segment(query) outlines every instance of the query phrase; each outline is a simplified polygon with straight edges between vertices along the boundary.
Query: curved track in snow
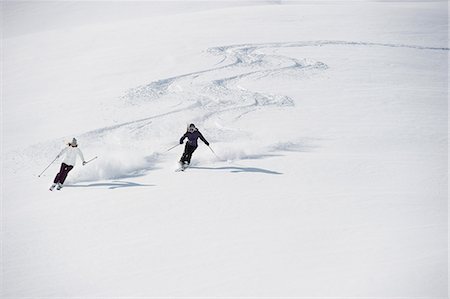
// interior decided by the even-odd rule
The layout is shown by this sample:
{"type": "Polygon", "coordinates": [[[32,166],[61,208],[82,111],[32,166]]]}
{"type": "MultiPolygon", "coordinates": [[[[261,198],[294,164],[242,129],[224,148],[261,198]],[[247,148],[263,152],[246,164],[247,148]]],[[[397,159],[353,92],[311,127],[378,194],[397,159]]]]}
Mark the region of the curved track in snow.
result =
{"type": "MultiPolygon", "coordinates": [[[[196,92],[201,95],[203,91],[210,91],[213,96],[215,92],[220,95],[237,94],[232,93],[239,80],[248,77],[256,79],[267,76],[296,71],[326,70],[329,67],[323,62],[304,59],[301,60],[287,56],[263,53],[262,50],[269,49],[333,46],[363,46],[378,47],[407,48],[421,50],[442,50],[446,51],[450,48],[430,47],[396,44],[341,41],[305,41],[303,42],[269,43],[261,44],[246,44],[234,45],[210,48],[207,52],[213,55],[222,56],[222,60],[215,67],[204,70],[167,78],[152,82],[146,85],[131,89],[127,93],[123,98],[129,101],[151,100],[159,98],[167,94],[185,92],[186,90],[181,90],[179,87],[188,85],[197,87],[196,92]],[[179,86],[174,89],[173,86],[179,86]]],[[[271,98],[268,102],[273,103],[279,102],[271,98]]],[[[245,100],[245,92],[242,92],[245,100]]]]}
{"type": "MultiPolygon", "coordinates": [[[[256,109],[271,106],[285,107],[294,105],[294,100],[287,96],[280,94],[268,94],[243,88],[240,84],[243,80],[255,81],[267,77],[273,76],[308,77],[322,72],[329,68],[325,62],[308,59],[298,59],[284,55],[274,54],[277,50],[287,48],[334,46],[375,47],[404,48],[423,50],[448,51],[450,48],[396,44],[322,40],[324,41],[306,41],[277,43],[241,44],[210,48],[207,52],[216,56],[221,56],[221,61],[214,66],[208,69],[154,81],[145,85],[130,89],[122,98],[126,103],[136,105],[157,100],[163,98],[177,99],[181,102],[192,102],[184,109],[201,108],[205,110],[204,117],[201,121],[224,112],[235,111],[238,118],[256,109]]],[[[136,120],[137,123],[147,122],[151,118],[136,120]]],[[[172,112],[180,112],[176,110],[172,112]]]]}

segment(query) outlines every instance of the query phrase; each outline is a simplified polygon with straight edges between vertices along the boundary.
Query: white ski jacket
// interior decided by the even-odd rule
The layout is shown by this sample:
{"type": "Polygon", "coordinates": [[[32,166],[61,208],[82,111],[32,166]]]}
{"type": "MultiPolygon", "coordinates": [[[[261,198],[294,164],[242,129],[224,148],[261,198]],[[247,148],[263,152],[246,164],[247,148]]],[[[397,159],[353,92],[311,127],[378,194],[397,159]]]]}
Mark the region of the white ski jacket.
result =
{"type": "Polygon", "coordinates": [[[64,160],[63,158],[63,163],[64,163],[71,166],[75,166],[76,162],[77,154],[84,163],[84,157],[80,149],[77,147],[67,146],[69,147],[64,148],[58,155],[57,157],[59,157],[64,154],[66,154],[64,160]]]}

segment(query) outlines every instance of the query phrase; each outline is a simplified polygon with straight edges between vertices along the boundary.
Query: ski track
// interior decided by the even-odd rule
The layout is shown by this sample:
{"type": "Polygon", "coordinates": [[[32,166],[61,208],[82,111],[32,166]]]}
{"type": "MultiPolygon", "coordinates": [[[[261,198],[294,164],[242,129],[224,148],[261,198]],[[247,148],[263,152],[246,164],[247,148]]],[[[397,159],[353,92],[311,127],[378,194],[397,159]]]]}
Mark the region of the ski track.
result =
{"type": "MultiPolygon", "coordinates": [[[[397,44],[343,41],[318,40],[320,41],[309,41],[231,45],[211,48],[207,50],[209,54],[222,57],[221,61],[215,64],[212,68],[180,75],[155,81],[148,84],[131,89],[120,98],[125,106],[142,106],[159,101],[170,101],[172,110],[163,113],[89,131],[78,136],[84,144],[99,148],[111,146],[111,139],[125,138],[127,140],[113,141],[122,144],[130,143],[129,148],[149,148],[145,140],[157,140],[163,135],[173,136],[175,142],[179,132],[173,132],[175,128],[168,125],[176,117],[182,117],[188,113],[195,116],[191,121],[202,127],[204,123],[210,120],[216,123],[226,115],[230,123],[260,109],[274,107],[292,107],[296,101],[286,95],[270,94],[246,89],[239,85],[245,80],[253,81],[272,76],[287,76],[291,78],[309,78],[325,71],[329,68],[326,63],[309,59],[298,59],[283,55],[263,53],[261,50],[291,48],[333,46],[374,47],[404,48],[435,51],[448,51],[450,48],[397,44]],[[165,130],[157,135],[149,128],[153,126],[158,130],[165,130]]],[[[60,139],[42,143],[20,153],[23,167],[32,160],[40,162],[38,168],[48,160],[49,149],[58,152],[61,144],[60,139]]],[[[233,140],[240,137],[248,139],[250,132],[238,132],[217,124],[215,136],[221,136],[222,141],[233,140]]],[[[140,165],[133,166],[115,171],[125,171],[128,178],[133,173],[143,174],[153,168],[140,165]]],[[[153,162],[161,156],[161,151],[154,151],[153,155],[143,157],[144,160],[153,162]]],[[[102,178],[120,178],[116,173],[109,177],[102,169],[102,178]]],[[[7,156],[18,156],[17,152],[7,156]]],[[[160,140],[163,144],[168,141],[160,140]]],[[[293,145],[298,141],[292,141],[293,145]]],[[[277,147],[273,146],[275,152],[277,147]]]]}
{"type": "Polygon", "coordinates": [[[152,82],[146,85],[130,89],[121,99],[130,104],[149,102],[165,97],[191,99],[198,99],[201,104],[198,108],[207,107],[210,111],[205,114],[203,120],[207,119],[225,112],[238,111],[238,115],[233,118],[235,120],[261,107],[270,106],[286,107],[295,105],[293,99],[282,95],[266,94],[245,89],[239,86],[239,82],[244,79],[258,80],[270,76],[277,76],[283,74],[290,74],[296,76],[312,74],[328,69],[328,65],[322,62],[304,59],[300,60],[287,56],[261,53],[261,49],[270,49],[331,46],[359,46],[405,48],[421,50],[440,50],[448,51],[450,48],[440,47],[429,47],[413,45],[342,41],[314,41],[250,44],[244,44],[216,47],[208,49],[207,52],[213,55],[222,56],[222,60],[213,68],[172,77],[152,82]],[[235,73],[231,76],[222,77],[224,73],[235,73]]]}

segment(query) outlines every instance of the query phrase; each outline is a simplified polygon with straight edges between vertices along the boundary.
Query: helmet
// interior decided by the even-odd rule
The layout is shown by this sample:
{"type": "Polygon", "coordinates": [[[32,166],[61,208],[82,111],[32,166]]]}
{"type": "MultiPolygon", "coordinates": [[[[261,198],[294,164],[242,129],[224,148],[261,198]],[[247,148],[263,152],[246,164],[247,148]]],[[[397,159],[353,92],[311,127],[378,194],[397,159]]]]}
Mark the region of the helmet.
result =
{"type": "Polygon", "coordinates": [[[77,139],[75,138],[73,138],[71,142],[68,144],[74,147],[75,147],[79,144],[77,144],[77,139]]]}

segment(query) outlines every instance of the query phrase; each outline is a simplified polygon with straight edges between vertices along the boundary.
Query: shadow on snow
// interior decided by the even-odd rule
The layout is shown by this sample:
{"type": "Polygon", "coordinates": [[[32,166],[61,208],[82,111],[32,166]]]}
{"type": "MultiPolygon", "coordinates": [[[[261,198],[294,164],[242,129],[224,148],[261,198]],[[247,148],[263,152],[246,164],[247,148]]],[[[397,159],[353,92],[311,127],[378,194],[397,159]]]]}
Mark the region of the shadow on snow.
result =
{"type": "Polygon", "coordinates": [[[98,187],[108,187],[108,189],[114,189],[132,187],[147,187],[154,186],[156,185],[141,184],[132,182],[122,181],[111,181],[113,182],[101,183],[81,184],[77,184],[65,185],[65,187],[83,188],[98,187]]]}
{"type": "Polygon", "coordinates": [[[221,167],[207,167],[191,166],[190,169],[194,169],[213,170],[228,170],[233,173],[240,173],[244,172],[259,173],[269,174],[280,175],[284,173],[282,173],[270,170],[260,168],[248,167],[227,166],[221,167]]]}

